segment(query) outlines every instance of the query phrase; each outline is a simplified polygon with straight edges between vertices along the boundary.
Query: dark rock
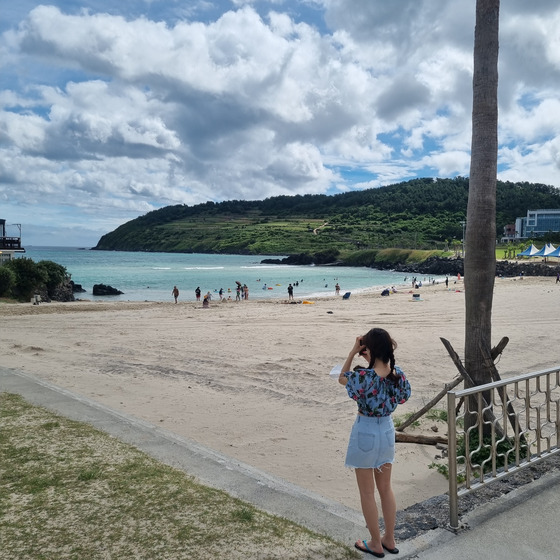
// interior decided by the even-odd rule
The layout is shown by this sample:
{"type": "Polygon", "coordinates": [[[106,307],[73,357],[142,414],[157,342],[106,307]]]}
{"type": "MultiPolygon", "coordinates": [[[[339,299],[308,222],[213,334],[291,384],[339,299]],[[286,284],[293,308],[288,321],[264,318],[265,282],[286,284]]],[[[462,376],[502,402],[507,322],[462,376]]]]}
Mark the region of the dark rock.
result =
{"type": "MultiPolygon", "coordinates": [[[[387,267],[375,265],[375,268],[382,268],[391,269],[398,272],[435,276],[449,275],[454,277],[458,274],[464,275],[463,258],[456,258],[431,257],[420,263],[410,264],[403,263],[394,265],[387,264],[387,267]]],[[[560,265],[556,264],[539,263],[528,261],[517,261],[513,262],[505,261],[497,261],[496,266],[496,276],[505,277],[538,276],[556,276],[560,271],[560,265]]]]}
{"type": "Polygon", "coordinates": [[[414,263],[408,264],[404,263],[396,264],[391,264],[386,267],[387,269],[391,269],[397,272],[421,274],[424,275],[448,275],[455,276],[458,274],[464,275],[463,259],[459,258],[449,259],[451,258],[435,257],[431,257],[420,263],[414,263]]]}
{"type": "Polygon", "coordinates": [[[75,301],[75,299],[72,286],[71,281],[66,281],[53,289],[50,295],[51,299],[55,301],[64,302],[68,302],[75,301]]]}
{"type": "Polygon", "coordinates": [[[125,293],[111,286],[102,284],[95,284],[93,287],[93,295],[101,296],[112,295],[120,295],[125,293]]]}
{"type": "Polygon", "coordinates": [[[265,259],[261,260],[261,263],[266,264],[275,264],[298,265],[306,265],[315,264],[314,257],[306,253],[302,253],[297,255],[291,255],[282,259],[265,259]]]}
{"type": "MultiPolygon", "coordinates": [[[[402,273],[435,276],[456,276],[460,274],[464,277],[464,265],[462,257],[450,258],[433,256],[420,263],[396,263],[392,262],[384,263],[377,262],[370,264],[371,268],[383,270],[391,270],[402,273]]],[[[540,263],[528,260],[511,262],[507,261],[496,261],[496,276],[507,277],[536,276],[556,276],[560,271],[560,265],[556,264],[540,263]]],[[[263,259],[260,263],[267,264],[308,265],[312,264],[321,265],[346,265],[331,255],[325,255],[323,260],[316,255],[310,255],[306,253],[294,255],[281,259],[263,259]]]]}
{"type": "Polygon", "coordinates": [[[72,288],[72,292],[75,293],[85,293],[86,291],[82,286],[81,284],[77,284],[73,282],[75,281],[70,280],[70,284],[72,288]]]}
{"type": "Polygon", "coordinates": [[[509,277],[522,276],[556,276],[556,274],[560,272],[560,267],[557,263],[551,264],[541,262],[521,261],[510,262],[508,261],[498,261],[496,264],[496,275],[499,276],[509,277]]]}

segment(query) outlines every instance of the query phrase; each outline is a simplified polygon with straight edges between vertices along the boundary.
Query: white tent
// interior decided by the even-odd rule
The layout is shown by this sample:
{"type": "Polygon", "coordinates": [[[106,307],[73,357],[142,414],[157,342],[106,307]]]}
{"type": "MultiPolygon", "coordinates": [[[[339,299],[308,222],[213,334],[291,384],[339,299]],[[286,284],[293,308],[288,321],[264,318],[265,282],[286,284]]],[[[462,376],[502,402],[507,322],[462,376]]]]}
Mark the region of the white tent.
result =
{"type": "Polygon", "coordinates": [[[531,246],[526,249],[522,252],[518,254],[517,253],[517,257],[522,256],[529,256],[529,257],[533,256],[540,251],[539,250],[539,249],[532,244],[531,245],[531,246]]]}
{"type": "Polygon", "coordinates": [[[538,257],[546,257],[556,250],[556,249],[551,243],[547,243],[541,250],[531,256],[538,257]]]}
{"type": "Polygon", "coordinates": [[[557,248],[552,252],[545,256],[550,257],[560,257],[560,246],[557,248]]]}

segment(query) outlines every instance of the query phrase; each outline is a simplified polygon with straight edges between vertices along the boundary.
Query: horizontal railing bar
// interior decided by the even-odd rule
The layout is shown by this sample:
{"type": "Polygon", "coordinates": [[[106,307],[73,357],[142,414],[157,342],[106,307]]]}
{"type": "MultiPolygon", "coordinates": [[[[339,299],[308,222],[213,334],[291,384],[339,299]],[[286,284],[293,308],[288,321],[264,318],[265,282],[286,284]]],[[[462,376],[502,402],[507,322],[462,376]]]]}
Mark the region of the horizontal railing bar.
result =
{"type": "Polygon", "coordinates": [[[495,388],[535,378],[551,373],[560,371],[559,367],[554,368],[517,376],[490,383],[456,391],[450,391],[458,398],[469,396],[476,393],[495,388]]]}

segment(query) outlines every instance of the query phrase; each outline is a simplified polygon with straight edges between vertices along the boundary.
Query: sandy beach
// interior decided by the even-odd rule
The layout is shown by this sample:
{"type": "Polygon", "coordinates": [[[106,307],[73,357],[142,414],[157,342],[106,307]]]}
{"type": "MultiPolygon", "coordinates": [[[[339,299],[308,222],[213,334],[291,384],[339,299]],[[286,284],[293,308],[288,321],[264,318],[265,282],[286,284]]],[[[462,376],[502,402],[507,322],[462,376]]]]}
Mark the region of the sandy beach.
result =
{"type": "MultiPolygon", "coordinates": [[[[446,337],[462,358],[464,337],[464,285],[451,282],[448,290],[444,285],[424,286],[419,291],[421,301],[413,301],[407,287],[385,298],[375,294],[314,300],[313,304],[286,304],[280,301],[213,302],[208,310],[196,302],[179,298],[179,303],[117,303],[86,302],[29,304],[0,304],[2,365],[17,369],[174,432],[358,510],[358,496],[353,472],[343,466],[347,440],[356,409],[343,388],[327,374],[335,364],[342,364],[356,336],[375,326],[386,327],[398,343],[397,362],[409,377],[413,391],[411,399],[397,409],[396,417],[419,409],[458,374],[439,338],[446,337]]],[[[496,367],[504,378],[558,365],[558,356],[547,349],[560,322],[558,311],[560,288],[553,278],[527,278],[521,279],[496,279],[493,313],[493,345],[506,335],[511,339],[496,367]]],[[[440,452],[433,446],[398,443],[393,479],[399,510],[447,490],[447,480],[428,466],[440,452]]],[[[432,434],[435,423],[425,420],[420,427],[406,432],[432,434]]],[[[445,425],[439,423],[439,435],[445,435],[445,425]]]]}

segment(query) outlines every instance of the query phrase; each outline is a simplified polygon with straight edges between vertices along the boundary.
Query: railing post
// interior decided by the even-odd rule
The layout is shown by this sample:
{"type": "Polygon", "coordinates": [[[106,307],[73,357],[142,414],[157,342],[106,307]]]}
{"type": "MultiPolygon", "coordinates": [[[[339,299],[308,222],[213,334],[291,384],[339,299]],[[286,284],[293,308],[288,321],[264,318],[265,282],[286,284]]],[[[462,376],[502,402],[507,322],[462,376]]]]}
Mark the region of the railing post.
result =
{"type": "Polygon", "coordinates": [[[451,529],[456,530],[459,528],[458,515],[457,469],[457,450],[455,405],[456,401],[454,392],[448,392],[447,396],[448,420],[448,462],[449,484],[450,527],[451,529]]]}

